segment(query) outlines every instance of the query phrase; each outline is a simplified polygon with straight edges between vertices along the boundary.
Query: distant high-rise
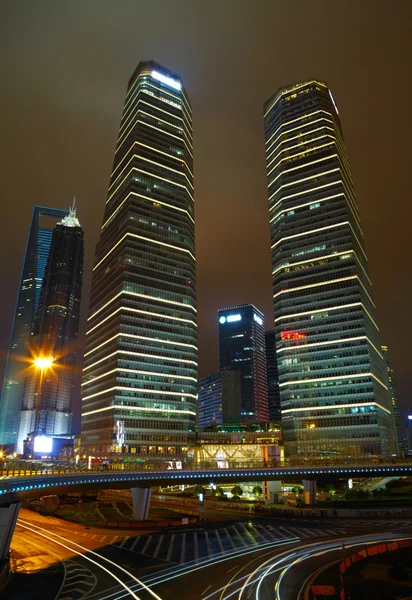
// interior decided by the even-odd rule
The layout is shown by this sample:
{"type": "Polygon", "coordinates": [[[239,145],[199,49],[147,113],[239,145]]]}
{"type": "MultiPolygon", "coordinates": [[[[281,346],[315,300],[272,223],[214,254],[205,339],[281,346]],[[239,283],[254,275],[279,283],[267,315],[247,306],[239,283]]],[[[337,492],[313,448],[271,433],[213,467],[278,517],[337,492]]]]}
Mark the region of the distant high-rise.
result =
{"type": "Polygon", "coordinates": [[[393,411],[395,422],[396,433],[399,452],[403,454],[407,451],[407,444],[405,438],[405,434],[398,403],[398,398],[390,353],[387,346],[381,346],[382,353],[386,364],[389,383],[389,387],[392,403],[393,411]]]}
{"type": "Polygon", "coordinates": [[[380,342],[367,259],[348,159],[337,109],[331,93],[326,84],[312,80],[281,89],[265,103],[264,112],[271,239],[275,326],[285,450],[288,455],[309,452],[334,452],[348,454],[389,454],[395,447],[392,408],[380,342]]]}
{"type": "Polygon", "coordinates": [[[206,377],[199,380],[198,399],[198,425],[203,428],[213,423],[220,424],[238,424],[242,421],[241,412],[241,371],[228,369],[217,373],[210,374],[206,377]]]}
{"type": "Polygon", "coordinates": [[[53,232],[57,220],[66,216],[68,211],[59,209],[35,206],[33,212],[20,283],[6,367],[4,376],[0,406],[0,444],[14,446],[17,439],[17,430],[24,389],[25,371],[28,367],[29,349],[29,343],[39,302],[41,288],[51,244],[53,232]]]}
{"type": "Polygon", "coordinates": [[[104,456],[110,453],[128,453],[135,456],[147,455],[163,457],[184,454],[195,427],[197,392],[197,341],[192,122],[191,106],[180,76],[152,61],[139,63],[129,82],[120,127],[100,238],[96,248],[83,370],[82,444],[85,451],[96,456],[104,456]]]}
{"type": "Polygon", "coordinates": [[[267,376],[268,388],[269,422],[280,423],[281,421],[281,409],[280,402],[279,381],[277,363],[276,348],[275,331],[268,331],[265,333],[266,355],[267,376]]]}
{"type": "Polygon", "coordinates": [[[204,378],[199,379],[198,394],[198,427],[205,427],[214,423],[218,424],[222,424],[222,394],[220,373],[213,373],[204,378]]]}
{"type": "Polygon", "coordinates": [[[242,305],[218,310],[219,338],[219,371],[230,370],[240,371],[241,377],[241,420],[262,423],[269,421],[267,382],[265,345],[265,335],[263,314],[252,305],[242,305]]]}
{"type": "Polygon", "coordinates": [[[84,249],[83,230],[76,216],[76,211],[74,207],[69,212],[56,226],[53,231],[50,249],[32,334],[29,343],[30,356],[34,359],[41,358],[53,361],[53,367],[39,374],[39,369],[33,365],[26,369],[24,391],[18,431],[17,450],[23,452],[23,442],[29,433],[55,435],[71,433],[72,405],[81,299],[84,249]]]}

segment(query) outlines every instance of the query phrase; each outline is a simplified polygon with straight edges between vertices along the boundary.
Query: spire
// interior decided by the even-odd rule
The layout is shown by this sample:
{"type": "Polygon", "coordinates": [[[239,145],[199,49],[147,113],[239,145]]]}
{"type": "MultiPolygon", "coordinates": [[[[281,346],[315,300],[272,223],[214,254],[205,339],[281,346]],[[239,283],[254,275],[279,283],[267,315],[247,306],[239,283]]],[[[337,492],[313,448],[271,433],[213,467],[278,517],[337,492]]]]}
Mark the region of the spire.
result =
{"type": "Polygon", "coordinates": [[[63,225],[67,227],[81,227],[81,226],[76,214],[76,210],[77,210],[75,205],[76,201],[76,196],[74,196],[73,200],[72,205],[69,209],[69,211],[68,215],[63,218],[58,224],[63,225]]]}

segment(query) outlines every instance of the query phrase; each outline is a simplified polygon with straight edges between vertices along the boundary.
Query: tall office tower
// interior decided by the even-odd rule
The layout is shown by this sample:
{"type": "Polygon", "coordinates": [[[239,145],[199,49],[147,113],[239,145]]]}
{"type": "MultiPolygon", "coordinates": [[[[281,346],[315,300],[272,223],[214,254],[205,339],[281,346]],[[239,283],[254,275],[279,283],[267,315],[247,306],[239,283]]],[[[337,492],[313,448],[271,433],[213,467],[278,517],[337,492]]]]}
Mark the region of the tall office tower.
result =
{"type": "Polygon", "coordinates": [[[82,443],[85,451],[98,456],[121,452],[135,455],[170,456],[184,453],[195,426],[197,393],[197,351],[192,131],[191,106],[180,77],[152,61],[140,63],[129,81],[120,128],[100,238],[96,249],[83,373],[82,443]]]}
{"type": "Polygon", "coordinates": [[[281,422],[281,413],[280,398],[279,383],[277,361],[276,348],[275,331],[267,331],[265,334],[266,357],[268,392],[269,418],[270,422],[279,423],[281,422]]]}
{"type": "Polygon", "coordinates": [[[403,454],[407,451],[407,446],[404,429],[398,403],[398,398],[393,370],[390,353],[387,346],[381,346],[381,348],[387,371],[389,383],[389,387],[391,398],[395,425],[396,435],[399,453],[403,454]]]}
{"type": "Polygon", "coordinates": [[[285,450],[289,455],[315,451],[348,454],[389,454],[394,448],[394,432],[391,405],[384,362],[382,357],[367,258],[350,169],[338,112],[331,93],[326,84],[312,80],[279,90],[265,105],[264,113],[271,239],[275,326],[285,450]]]}
{"type": "Polygon", "coordinates": [[[10,341],[9,351],[4,376],[0,406],[0,444],[14,447],[17,439],[17,430],[24,389],[25,371],[28,366],[29,352],[28,348],[40,297],[40,293],[51,243],[53,231],[57,220],[62,218],[68,214],[67,210],[35,206],[33,211],[28,241],[23,266],[10,341]]]}
{"type": "Polygon", "coordinates": [[[54,229],[33,330],[29,344],[30,355],[34,359],[38,358],[53,361],[52,368],[40,369],[34,363],[26,371],[23,399],[19,422],[17,446],[18,453],[23,451],[23,442],[29,433],[37,435],[55,435],[71,433],[72,405],[81,301],[84,247],[83,230],[76,216],[76,211],[74,206],[54,229]]]}
{"type": "Polygon", "coordinates": [[[227,369],[218,373],[210,374],[206,377],[199,380],[198,397],[198,423],[199,427],[204,427],[214,423],[219,424],[238,424],[242,421],[241,414],[241,376],[240,371],[227,369]]]}
{"type": "Polygon", "coordinates": [[[241,378],[241,420],[260,423],[269,422],[265,343],[265,335],[263,314],[252,305],[241,305],[218,310],[219,336],[219,370],[223,371],[228,369],[239,371],[241,378]]]}
{"type": "Polygon", "coordinates": [[[198,427],[205,427],[214,423],[218,424],[222,424],[222,385],[220,373],[211,373],[207,377],[199,379],[198,394],[198,427]]]}

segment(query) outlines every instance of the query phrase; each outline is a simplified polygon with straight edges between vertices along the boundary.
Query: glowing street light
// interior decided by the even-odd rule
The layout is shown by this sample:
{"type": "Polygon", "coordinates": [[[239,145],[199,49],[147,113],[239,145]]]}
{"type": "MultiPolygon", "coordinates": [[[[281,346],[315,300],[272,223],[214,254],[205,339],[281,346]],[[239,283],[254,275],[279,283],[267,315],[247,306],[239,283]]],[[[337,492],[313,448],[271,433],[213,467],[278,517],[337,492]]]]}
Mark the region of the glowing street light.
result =
{"type": "Polygon", "coordinates": [[[37,369],[44,370],[50,368],[53,364],[53,357],[37,357],[34,361],[34,365],[37,369]]]}

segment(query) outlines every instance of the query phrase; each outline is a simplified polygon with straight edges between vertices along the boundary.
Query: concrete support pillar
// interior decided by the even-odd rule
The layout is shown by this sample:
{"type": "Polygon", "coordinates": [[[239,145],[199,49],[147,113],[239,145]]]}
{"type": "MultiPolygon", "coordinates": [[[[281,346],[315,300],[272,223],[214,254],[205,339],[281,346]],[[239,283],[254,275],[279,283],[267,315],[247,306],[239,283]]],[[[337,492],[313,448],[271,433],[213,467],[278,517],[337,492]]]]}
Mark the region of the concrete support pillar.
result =
{"type": "Polygon", "coordinates": [[[282,486],[282,482],[276,480],[274,481],[267,481],[263,482],[264,500],[268,503],[278,503],[281,498],[282,486]]]}
{"type": "Polygon", "coordinates": [[[315,480],[304,480],[302,481],[304,488],[304,494],[305,504],[310,505],[315,504],[316,500],[317,484],[315,480]]]}
{"type": "Polygon", "coordinates": [[[0,564],[3,564],[9,550],[11,541],[14,531],[20,508],[20,503],[14,503],[6,507],[4,506],[0,506],[0,564]]]}
{"type": "Polygon", "coordinates": [[[151,488],[131,488],[131,494],[133,502],[133,517],[137,520],[147,520],[150,506],[151,492],[152,492],[151,488]]]}

